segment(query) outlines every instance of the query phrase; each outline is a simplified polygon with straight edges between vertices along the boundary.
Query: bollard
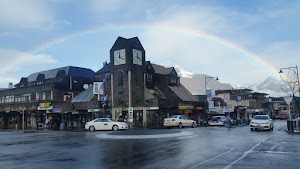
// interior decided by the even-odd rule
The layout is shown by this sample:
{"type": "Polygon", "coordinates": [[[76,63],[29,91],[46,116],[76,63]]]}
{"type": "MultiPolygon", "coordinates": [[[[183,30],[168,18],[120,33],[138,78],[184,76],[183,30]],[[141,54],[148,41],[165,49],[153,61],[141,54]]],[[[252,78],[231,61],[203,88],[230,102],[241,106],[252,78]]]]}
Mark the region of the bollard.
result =
{"type": "Polygon", "coordinates": [[[293,121],[290,121],[291,128],[291,132],[294,132],[294,128],[293,121]]]}
{"type": "Polygon", "coordinates": [[[15,130],[18,130],[18,124],[15,125],[15,130]]]}

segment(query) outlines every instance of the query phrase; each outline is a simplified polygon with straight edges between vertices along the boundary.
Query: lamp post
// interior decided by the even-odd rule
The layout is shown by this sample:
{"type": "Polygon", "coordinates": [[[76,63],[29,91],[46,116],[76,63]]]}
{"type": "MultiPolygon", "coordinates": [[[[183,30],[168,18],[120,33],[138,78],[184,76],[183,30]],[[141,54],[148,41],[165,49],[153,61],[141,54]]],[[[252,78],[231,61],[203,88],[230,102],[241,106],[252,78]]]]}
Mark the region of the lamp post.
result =
{"type": "Polygon", "coordinates": [[[293,83],[297,85],[296,88],[297,86],[296,90],[298,90],[299,97],[300,95],[300,91],[299,76],[297,64],[295,67],[281,68],[280,69],[279,73],[283,73],[283,70],[288,70],[292,72],[293,72],[293,81],[289,81],[289,83],[293,83]]]}
{"type": "MultiPolygon", "coordinates": [[[[280,69],[279,73],[283,73],[282,69],[283,70],[287,70],[293,72],[293,75],[287,77],[287,78],[291,78],[290,80],[288,79],[287,80],[288,83],[291,83],[289,84],[294,86],[290,86],[290,87],[292,94],[292,98],[294,98],[294,94],[298,92],[299,98],[300,96],[300,91],[299,76],[298,69],[297,65],[294,67],[280,68],[280,69]]],[[[296,103],[297,109],[299,112],[299,106],[297,100],[296,103]]],[[[289,113],[290,119],[291,121],[291,114],[289,113]]],[[[289,105],[289,110],[290,112],[290,103],[289,105]]]]}
{"type": "Polygon", "coordinates": [[[22,114],[23,112],[22,117],[22,128],[23,132],[24,130],[25,126],[24,128],[25,117],[24,113],[24,109],[23,107],[22,114]]]}
{"type": "Polygon", "coordinates": [[[206,76],[205,77],[205,95],[207,95],[206,91],[207,87],[207,84],[209,81],[210,80],[213,78],[215,78],[215,80],[219,80],[218,77],[206,76]]]}

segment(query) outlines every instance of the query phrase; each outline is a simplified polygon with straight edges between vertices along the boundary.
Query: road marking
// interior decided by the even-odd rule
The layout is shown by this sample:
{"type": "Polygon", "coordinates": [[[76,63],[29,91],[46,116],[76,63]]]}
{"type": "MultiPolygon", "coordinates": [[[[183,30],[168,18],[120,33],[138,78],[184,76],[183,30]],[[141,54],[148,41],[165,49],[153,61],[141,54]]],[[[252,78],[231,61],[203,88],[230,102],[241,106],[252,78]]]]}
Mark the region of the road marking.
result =
{"type": "Polygon", "coordinates": [[[218,155],[208,159],[197,164],[189,168],[190,169],[191,169],[195,168],[207,162],[215,159],[233,150],[235,148],[230,148],[232,149],[229,149],[226,151],[218,155]]]}
{"type": "Polygon", "coordinates": [[[234,161],[230,164],[223,168],[224,169],[229,169],[235,164],[240,161],[244,158],[249,154],[253,152],[253,150],[259,146],[264,142],[270,139],[271,137],[270,138],[263,140],[254,146],[249,150],[245,152],[244,153],[241,157],[234,161]]]}

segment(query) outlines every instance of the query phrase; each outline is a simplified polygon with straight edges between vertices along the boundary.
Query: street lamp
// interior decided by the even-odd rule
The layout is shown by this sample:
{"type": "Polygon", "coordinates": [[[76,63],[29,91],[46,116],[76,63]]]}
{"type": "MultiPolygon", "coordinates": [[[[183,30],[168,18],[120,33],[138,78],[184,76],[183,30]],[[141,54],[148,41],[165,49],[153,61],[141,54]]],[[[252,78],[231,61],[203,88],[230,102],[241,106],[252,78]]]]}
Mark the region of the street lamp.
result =
{"type": "MultiPolygon", "coordinates": [[[[291,78],[289,82],[289,79],[287,79],[287,82],[291,84],[288,84],[293,86],[290,86],[290,87],[292,94],[292,99],[294,98],[294,94],[297,93],[297,91],[300,97],[300,91],[299,76],[297,64],[295,67],[281,68],[280,69],[279,73],[283,73],[282,69],[283,70],[287,70],[286,69],[294,73],[293,74],[292,76],[287,75],[289,76],[286,78],[291,78]],[[296,92],[295,91],[296,89],[296,92]]],[[[291,120],[290,107],[290,102],[289,105],[289,117],[290,115],[289,119],[291,120]]],[[[299,106],[297,101],[296,100],[296,105],[299,112],[299,106]]]]}
{"type": "Polygon", "coordinates": [[[300,91],[299,76],[297,64],[295,67],[281,68],[280,69],[279,73],[283,73],[283,70],[287,70],[286,69],[293,72],[294,73],[293,77],[294,76],[293,78],[295,79],[292,79],[296,81],[293,81],[289,82],[291,83],[295,83],[298,85],[296,86],[298,89],[299,97],[300,95],[300,91]]]}
{"type": "Polygon", "coordinates": [[[218,77],[206,76],[205,77],[205,95],[207,95],[206,91],[207,87],[207,84],[209,81],[210,80],[213,78],[215,78],[215,80],[219,80],[218,77]]]}

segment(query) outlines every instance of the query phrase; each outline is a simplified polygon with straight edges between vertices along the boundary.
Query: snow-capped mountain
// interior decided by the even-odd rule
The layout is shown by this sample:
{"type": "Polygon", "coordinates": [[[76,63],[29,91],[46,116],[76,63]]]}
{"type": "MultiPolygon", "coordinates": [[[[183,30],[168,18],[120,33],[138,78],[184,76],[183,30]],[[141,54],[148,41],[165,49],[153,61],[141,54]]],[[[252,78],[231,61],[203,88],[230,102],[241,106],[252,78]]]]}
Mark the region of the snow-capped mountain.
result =
{"type": "MultiPolygon", "coordinates": [[[[193,94],[204,94],[205,92],[205,77],[210,75],[200,74],[196,74],[192,72],[185,70],[179,66],[178,65],[174,66],[174,67],[180,77],[180,82],[193,94]]],[[[214,79],[210,79],[208,83],[207,84],[207,89],[218,90],[225,90],[232,89],[232,86],[229,84],[225,83],[221,83],[218,81],[214,79]]]]}
{"type": "Polygon", "coordinates": [[[248,87],[249,88],[253,90],[253,91],[265,93],[269,94],[269,96],[278,97],[288,95],[283,91],[288,91],[289,89],[287,87],[281,80],[277,80],[277,79],[272,77],[268,77],[262,82],[258,84],[254,84],[248,87]]]}
{"type": "MultiPolygon", "coordinates": [[[[174,66],[174,67],[180,77],[180,80],[183,85],[193,94],[204,94],[205,92],[205,77],[211,75],[201,74],[197,74],[190,71],[188,71],[181,67],[177,65],[174,66]]],[[[258,84],[254,84],[247,87],[247,88],[252,89],[254,93],[255,92],[265,93],[273,97],[280,97],[285,96],[288,94],[287,93],[283,91],[289,91],[289,90],[285,84],[280,80],[275,79],[277,78],[272,77],[268,77],[262,82],[258,84]]],[[[208,83],[207,84],[207,89],[220,90],[229,90],[233,88],[230,84],[225,83],[221,83],[218,81],[214,79],[210,79],[208,83]]]]}
{"type": "Polygon", "coordinates": [[[180,67],[181,66],[175,65],[174,67],[177,72],[178,75],[182,78],[193,78],[194,74],[193,72],[187,71],[180,67]]]}

